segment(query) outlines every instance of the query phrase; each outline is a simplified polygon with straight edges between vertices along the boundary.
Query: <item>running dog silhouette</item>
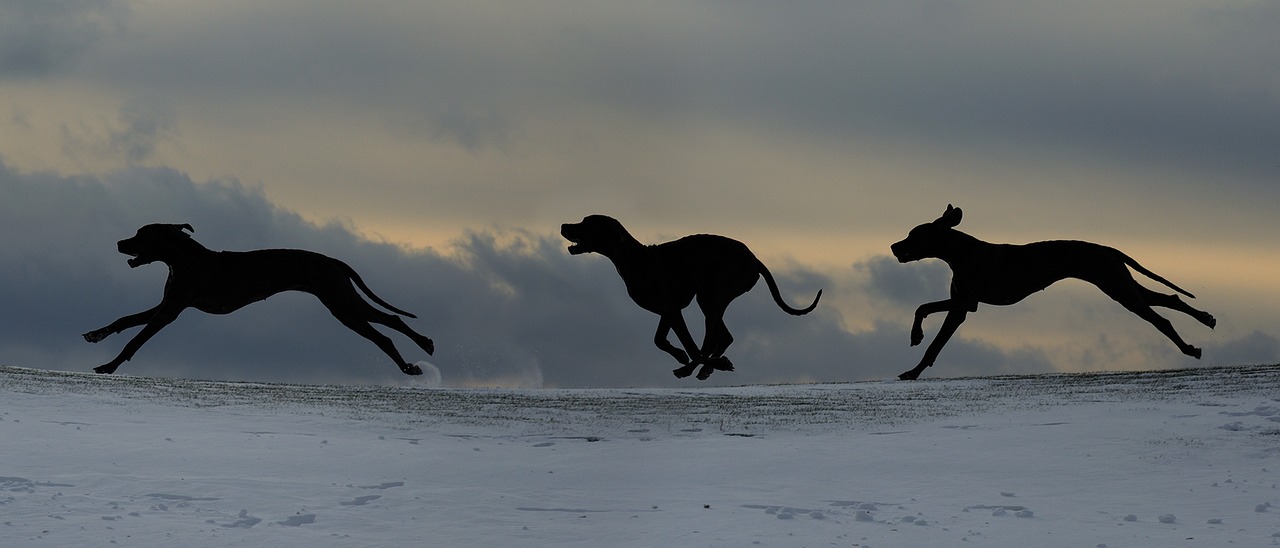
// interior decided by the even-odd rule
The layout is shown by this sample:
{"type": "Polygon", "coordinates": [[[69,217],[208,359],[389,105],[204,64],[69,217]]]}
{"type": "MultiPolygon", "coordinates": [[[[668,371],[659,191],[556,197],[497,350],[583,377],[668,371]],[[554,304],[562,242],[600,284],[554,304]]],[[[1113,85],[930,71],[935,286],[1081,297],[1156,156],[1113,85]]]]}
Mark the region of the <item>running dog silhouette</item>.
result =
{"type": "Polygon", "coordinates": [[[932,313],[947,312],[939,332],[916,367],[899,375],[900,380],[913,380],[933,364],[943,347],[969,313],[976,311],[978,304],[1012,305],[1062,279],[1077,278],[1093,284],[1124,307],[1150,323],[1175,343],[1182,353],[1200,359],[1202,350],[1183,342],[1169,321],[1150,308],[1158,306],[1183,312],[1212,329],[1216,324],[1215,317],[1185,304],[1178,296],[1158,293],[1141,286],[1129,272],[1130,268],[1188,297],[1193,295],[1143,267],[1127,255],[1113,248],[1082,241],[1046,241],[1020,245],[988,243],[954,229],[961,221],[962,211],[949,205],[944,214],[935,221],[914,227],[905,239],[890,246],[894,256],[902,263],[928,258],[942,259],[951,267],[953,274],[949,299],[921,305],[916,311],[911,332],[911,345],[916,347],[923,339],[922,321],[932,313]]]}
{"type": "Polygon", "coordinates": [[[124,362],[130,359],[146,341],[171,322],[186,308],[195,308],[210,314],[227,314],[281,292],[295,290],[314,294],[342,324],[371,341],[387,354],[405,374],[422,375],[420,367],[406,363],[390,339],[373,328],[370,322],[387,326],[406,335],[430,355],[435,350],[432,340],[415,332],[398,316],[380,311],[369,304],[357,293],[352,283],[377,304],[400,315],[416,318],[413,314],[395,308],[376,296],[353,269],[343,262],[314,252],[289,249],[272,249],[243,252],[211,251],[194,240],[185,231],[194,231],[189,224],[150,224],[140,228],[134,236],[118,242],[118,251],[131,257],[128,261],[130,268],[161,261],[170,269],[161,304],[148,310],[123,317],[102,328],[83,334],[85,340],[93,343],[132,327],[144,325],[143,329],[127,343],[121,353],[107,364],[94,368],[96,373],[111,374],[124,362]]]}
{"type": "Polygon", "coordinates": [[[784,311],[797,316],[809,313],[815,308],[821,295],[821,289],[807,309],[793,309],[785,303],[771,274],[743,243],[722,236],[699,234],[652,246],[641,245],[616,219],[601,215],[590,215],[577,224],[562,224],[561,235],[572,243],[567,249],[571,254],[598,253],[611,260],[625,283],[629,295],[640,307],[661,316],[654,341],[658,348],[670,354],[683,366],[672,371],[679,378],[687,377],[701,364],[696,378],[705,381],[715,370],[734,371],[732,363],[723,355],[733,338],[724,323],[723,316],[731,301],[753,288],[759,278],[763,276],[775,301],[784,311]],[[695,343],[681,313],[695,298],[705,317],[705,334],[701,350],[695,343]],[[667,338],[672,329],[685,349],[676,348],[667,338]]]}

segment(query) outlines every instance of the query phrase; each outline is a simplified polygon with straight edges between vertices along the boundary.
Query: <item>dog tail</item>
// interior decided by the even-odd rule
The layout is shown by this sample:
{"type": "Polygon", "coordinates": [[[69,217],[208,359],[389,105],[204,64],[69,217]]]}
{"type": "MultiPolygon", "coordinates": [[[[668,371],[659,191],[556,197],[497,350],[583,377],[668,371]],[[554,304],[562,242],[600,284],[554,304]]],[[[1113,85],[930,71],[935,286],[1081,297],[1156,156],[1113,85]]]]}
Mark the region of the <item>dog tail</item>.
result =
{"type": "Polygon", "coordinates": [[[777,283],[769,271],[762,262],[758,262],[760,274],[764,277],[773,298],[780,308],[792,315],[798,316],[807,314],[816,308],[822,294],[822,290],[819,290],[812,303],[807,307],[803,309],[795,309],[788,305],[782,298],[777,283]]]}
{"type": "Polygon", "coordinates": [[[417,319],[416,315],[397,308],[389,304],[376,295],[365,283],[356,271],[351,267],[340,260],[334,259],[334,261],[344,269],[349,277],[360,290],[373,301],[386,309],[403,316],[417,319]]]}
{"type": "Polygon", "coordinates": [[[1193,294],[1179,287],[1171,282],[1147,269],[1141,265],[1135,260],[1122,252],[1115,250],[1120,256],[1126,264],[1135,270],[1151,279],[1161,283],[1174,290],[1190,298],[1196,298],[1193,294]]]}

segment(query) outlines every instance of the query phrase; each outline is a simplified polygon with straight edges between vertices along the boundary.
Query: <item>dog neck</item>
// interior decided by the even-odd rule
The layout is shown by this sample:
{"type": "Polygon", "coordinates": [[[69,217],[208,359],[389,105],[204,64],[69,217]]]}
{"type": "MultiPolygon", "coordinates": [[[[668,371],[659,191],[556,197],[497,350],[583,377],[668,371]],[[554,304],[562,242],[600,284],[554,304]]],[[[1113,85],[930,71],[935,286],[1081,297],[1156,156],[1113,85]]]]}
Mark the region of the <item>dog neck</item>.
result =
{"type": "Polygon", "coordinates": [[[163,257],[159,260],[169,266],[171,270],[176,267],[181,267],[188,264],[201,261],[217,253],[207,248],[193,239],[183,239],[180,244],[180,248],[177,253],[168,253],[166,257],[163,257]]]}
{"type": "Polygon", "coordinates": [[[619,237],[617,245],[607,250],[601,250],[600,253],[610,259],[619,271],[628,270],[634,263],[645,261],[645,256],[653,246],[647,246],[641,243],[628,233],[623,232],[619,237]]]}
{"type": "Polygon", "coordinates": [[[995,245],[957,230],[949,229],[937,244],[937,251],[934,256],[948,264],[954,270],[961,269],[974,260],[983,260],[976,256],[983,255],[983,251],[995,245]]]}

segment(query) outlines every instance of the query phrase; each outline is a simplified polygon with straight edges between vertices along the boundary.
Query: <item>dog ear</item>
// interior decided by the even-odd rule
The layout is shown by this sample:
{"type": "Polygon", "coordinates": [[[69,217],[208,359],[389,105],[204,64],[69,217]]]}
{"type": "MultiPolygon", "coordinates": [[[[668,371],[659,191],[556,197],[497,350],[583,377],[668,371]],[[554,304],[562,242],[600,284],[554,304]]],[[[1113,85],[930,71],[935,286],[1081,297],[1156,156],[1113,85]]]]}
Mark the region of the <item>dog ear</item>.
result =
{"type": "Polygon", "coordinates": [[[962,219],[962,210],[949,204],[943,215],[933,222],[935,224],[947,228],[953,228],[959,225],[962,219]]]}

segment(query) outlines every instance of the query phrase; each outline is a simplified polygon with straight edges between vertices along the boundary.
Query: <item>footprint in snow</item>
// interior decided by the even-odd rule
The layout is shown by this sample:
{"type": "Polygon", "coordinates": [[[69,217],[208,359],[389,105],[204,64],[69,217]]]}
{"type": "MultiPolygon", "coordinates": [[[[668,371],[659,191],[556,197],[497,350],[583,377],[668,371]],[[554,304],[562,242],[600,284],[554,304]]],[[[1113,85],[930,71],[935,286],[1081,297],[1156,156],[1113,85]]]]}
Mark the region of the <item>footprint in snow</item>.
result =
{"type": "Polygon", "coordinates": [[[209,497],[195,497],[183,495],[177,495],[157,493],[154,493],[145,495],[148,497],[156,498],[164,500],[183,502],[217,501],[219,498],[209,497]]]}
{"type": "MultiPolygon", "coordinates": [[[[248,515],[247,510],[242,509],[239,513],[236,520],[229,523],[219,524],[221,527],[228,528],[251,528],[261,522],[262,519],[254,516],[248,515]]],[[[210,523],[216,523],[211,520],[210,523]]]]}
{"type": "Polygon", "coordinates": [[[299,526],[314,523],[316,519],[316,514],[306,514],[304,515],[298,515],[292,516],[284,520],[275,523],[285,526],[299,526]]]}
{"type": "Polygon", "coordinates": [[[0,490],[12,492],[21,492],[34,493],[37,487],[74,487],[74,484],[68,484],[34,481],[26,478],[18,477],[8,477],[0,476],[0,490]]]}
{"type": "Polygon", "coordinates": [[[363,496],[357,497],[352,501],[339,502],[339,506],[362,506],[367,504],[371,501],[381,498],[381,495],[369,495],[367,496],[363,496]]]}
{"type": "Polygon", "coordinates": [[[1010,515],[1021,518],[1029,518],[1034,517],[1034,513],[1029,509],[1023,506],[1017,505],[972,505],[964,508],[962,511],[967,512],[974,510],[990,510],[993,517],[1000,517],[1010,515]]]}
{"type": "Polygon", "coordinates": [[[785,520],[789,520],[804,517],[817,520],[826,519],[827,515],[824,511],[799,508],[784,506],[760,505],[742,505],[746,508],[764,510],[766,514],[771,515],[778,519],[785,520]]]}

